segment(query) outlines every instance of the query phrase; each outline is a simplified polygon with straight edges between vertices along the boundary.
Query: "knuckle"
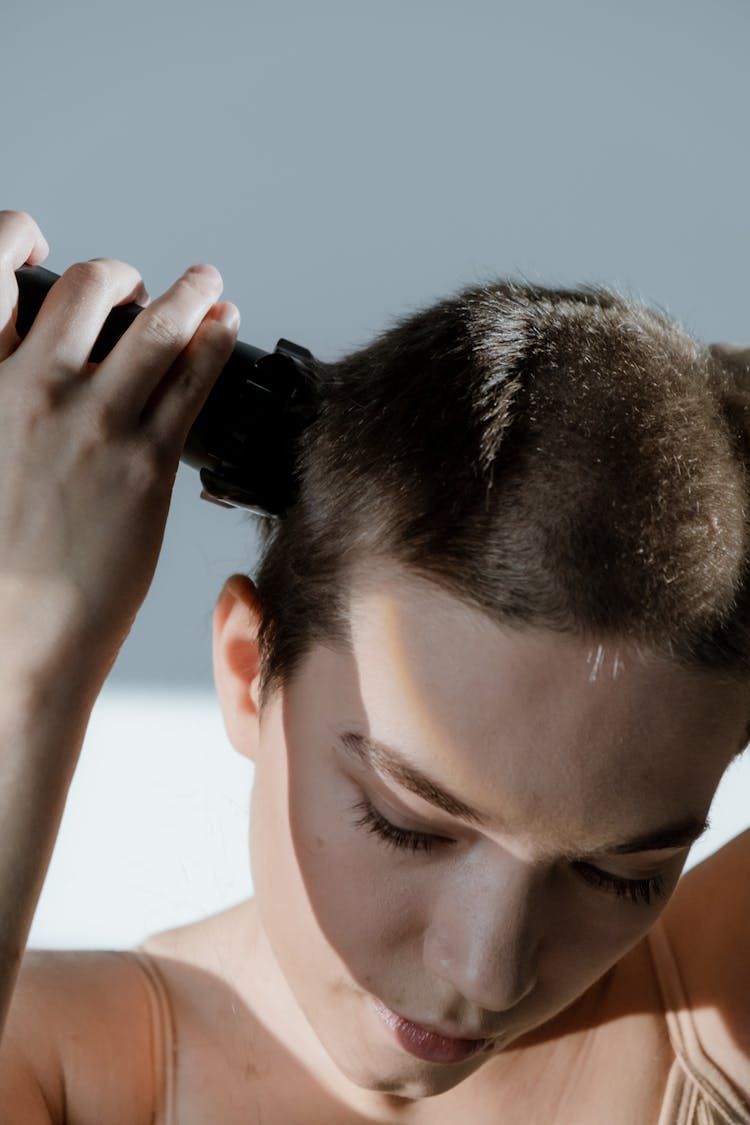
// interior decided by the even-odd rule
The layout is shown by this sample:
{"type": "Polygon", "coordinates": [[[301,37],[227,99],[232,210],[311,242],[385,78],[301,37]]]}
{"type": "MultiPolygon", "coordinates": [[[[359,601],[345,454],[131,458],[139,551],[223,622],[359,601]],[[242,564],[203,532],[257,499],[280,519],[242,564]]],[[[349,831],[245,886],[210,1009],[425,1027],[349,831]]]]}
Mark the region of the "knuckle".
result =
{"type": "Polygon", "coordinates": [[[188,308],[205,313],[218,297],[222,288],[213,278],[205,273],[188,270],[178,281],[176,286],[179,302],[188,308]]]}
{"type": "Polygon", "coordinates": [[[103,397],[92,403],[89,409],[89,419],[92,439],[98,444],[107,445],[120,433],[122,426],[120,418],[112,403],[103,397]]]}
{"type": "Polygon", "coordinates": [[[110,284],[110,271],[105,261],[101,260],[92,260],[74,263],[66,270],[63,277],[78,288],[84,289],[95,288],[108,288],[110,284]]]}
{"type": "Polygon", "coordinates": [[[91,259],[87,262],[77,264],[91,265],[98,266],[103,269],[108,277],[122,272],[131,273],[129,272],[137,273],[136,268],[131,264],[118,259],[102,256],[91,259]]]}
{"type": "Polygon", "coordinates": [[[130,483],[132,487],[142,494],[160,493],[168,483],[168,466],[170,458],[166,446],[151,438],[138,442],[130,463],[130,483]]]}
{"type": "Polygon", "coordinates": [[[174,316],[162,307],[155,306],[141,314],[144,329],[149,339],[158,345],[173,348],[182,342],[183,334],[174,316]]]}
{"type": "Polygon", "coordinates": [[[50,417],[59,409],[63,397],[59,386],[53,382],[41,380],[30,380],[25,386],[21,404],[27,427],[29,431],[34,431],[47,422],[50,417]]]}

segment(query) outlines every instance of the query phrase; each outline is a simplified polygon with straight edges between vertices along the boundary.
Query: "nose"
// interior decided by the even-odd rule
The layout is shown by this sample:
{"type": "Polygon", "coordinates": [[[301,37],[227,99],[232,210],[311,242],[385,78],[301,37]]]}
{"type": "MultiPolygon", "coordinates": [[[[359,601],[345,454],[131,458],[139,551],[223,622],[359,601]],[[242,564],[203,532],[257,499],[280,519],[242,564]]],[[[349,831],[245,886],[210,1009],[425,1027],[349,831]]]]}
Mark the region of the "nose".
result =
{"type": "Polygon", "coordinates": [[[423,943],[423,961],[428,972],[447,981],[467,1000],[487,1011],[505,1011],[517,1005],[535,986],[538,936],[534,922],[539,909],[535,899],[533,874],[522,859],[504,852],[499,861],[496,854],[490,864],[478,858],[461,866],[442,887],[430,916],[423,943]]]}

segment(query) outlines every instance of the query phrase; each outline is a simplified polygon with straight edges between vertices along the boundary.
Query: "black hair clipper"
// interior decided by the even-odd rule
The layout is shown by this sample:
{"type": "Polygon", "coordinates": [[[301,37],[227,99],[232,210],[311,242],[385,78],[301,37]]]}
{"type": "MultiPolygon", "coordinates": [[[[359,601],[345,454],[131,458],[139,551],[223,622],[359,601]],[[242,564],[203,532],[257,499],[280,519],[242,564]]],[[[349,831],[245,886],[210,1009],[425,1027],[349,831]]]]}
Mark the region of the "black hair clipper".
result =
{"type": "MultiPolygon", "coordinates": [[[[284,515],[296,496],[295,457],[298,438],[317,413],[316,360],[307,349],[282,338],[271,353],[238,341],[188,434],[181,460],[200,471],[202,497],[228,507],[240,507],[266,515],[284,515]]],[[[16,329],[20,337],[25,337],[48,291],[60,276],[40,266],[24,266],[16,271],[19,293],[16,329]]],[[[91,362],[99,362],[107,355],[142,309],[137,303],[115,307],[108,316],[90,354],[91,362]]]]}

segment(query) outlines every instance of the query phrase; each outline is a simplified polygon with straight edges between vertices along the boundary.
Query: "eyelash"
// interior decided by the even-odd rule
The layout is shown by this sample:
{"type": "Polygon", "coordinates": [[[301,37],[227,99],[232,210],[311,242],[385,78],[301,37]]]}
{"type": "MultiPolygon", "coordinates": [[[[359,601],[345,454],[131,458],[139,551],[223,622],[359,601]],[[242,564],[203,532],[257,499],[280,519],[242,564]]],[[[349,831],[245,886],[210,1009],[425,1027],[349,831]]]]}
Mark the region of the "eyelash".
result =
{"type": "Polygon", "coordinates": [[[354,810],[361,812],[361,816],[355,822],[355,826],[373,834],[379,837],[387,843],[401,849],[408,849],[414,852],[422,851],[430,853],[436,845],[444,844],[448,845],[453,842],[446,838],[430,834],[400,828],[382,816],[368,800],[364,799],[354,806],[354,810]]]}
{"type": "MultiPolygon", "coordinates": [[[[353,805],[353,810],[361,813],[354,826],[379,837],[384,842],[398,849],[429,853],[438,845],[451,845],[455,842],[445,837],[401,828],[383,817],[368,800],[364,799],[353,805]]],[[[663,876],[659,875],[641,879],[627,879],[613,875],[583,862],[574,865],[581,877],[590,884],[635,904],[649,905],[653,897],[664,897],[665,891],[663,876]]]]}
{"type": "Polygon", "coordinates": [[[650,905],[653,896],[657,898],[665,898],[665,887],[664,878],[660,875],[653,876],[641,879],[627,879],[612,875],[588,864],[581,862],[575,865],[576,869],[585,881],[610,892],[635,904],[650,905]]]}

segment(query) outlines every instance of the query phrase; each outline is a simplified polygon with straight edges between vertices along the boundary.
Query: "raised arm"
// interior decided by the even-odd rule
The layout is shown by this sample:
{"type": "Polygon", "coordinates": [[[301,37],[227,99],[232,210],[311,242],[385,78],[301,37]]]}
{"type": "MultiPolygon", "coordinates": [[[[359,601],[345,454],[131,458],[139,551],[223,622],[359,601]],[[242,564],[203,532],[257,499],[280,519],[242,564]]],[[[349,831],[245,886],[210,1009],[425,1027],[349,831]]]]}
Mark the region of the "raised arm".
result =
{"type": "Polygon", "coordinates": [[[110,308],[128,301],[148,302],[138,272],[128,264],[106,259],[74,265],[55,285],[22,344],[13,328],[17,293],[14,272],[21,264],[43,262],[49,249],[36,223],[23,212],[0,212],[0,650],[0,1028],[1,1032],[92,706],[150,585],[162,540],[173,483],[185,437],[235,342],[237,314],[233,306],[218,302],[223,282],[212,266],[193,267],[141,314],[107,358],[96,367],[86,360],[110,308]]]}

